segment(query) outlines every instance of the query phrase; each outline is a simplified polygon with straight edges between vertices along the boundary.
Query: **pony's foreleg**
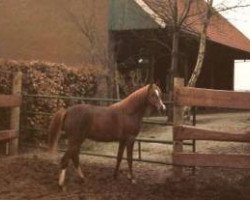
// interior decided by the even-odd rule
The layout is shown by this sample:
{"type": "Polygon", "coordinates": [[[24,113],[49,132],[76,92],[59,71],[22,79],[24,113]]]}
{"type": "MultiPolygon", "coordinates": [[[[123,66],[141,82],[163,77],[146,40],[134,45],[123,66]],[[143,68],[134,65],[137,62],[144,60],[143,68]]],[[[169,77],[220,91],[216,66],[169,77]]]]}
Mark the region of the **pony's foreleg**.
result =
{"type": "Polygon", "coordinates": [[[129,169],[128,178],[129,179],[130,179],[133,184],[137,182],[136,181],[133,175],[132,166],[133,158],[133,154],[134,140],[128,140],[127,143],[127,160],[129,169]]]}
{"type": "Polygon", "coordinates": [[[120,165],[123,155],[123,154],[125,147],[125,143],[124,141],[120,141],[119,144],[118,152],[117,157],[117,161],[115,170],[114,175],[115,180],[117,178],[120,165]]]}

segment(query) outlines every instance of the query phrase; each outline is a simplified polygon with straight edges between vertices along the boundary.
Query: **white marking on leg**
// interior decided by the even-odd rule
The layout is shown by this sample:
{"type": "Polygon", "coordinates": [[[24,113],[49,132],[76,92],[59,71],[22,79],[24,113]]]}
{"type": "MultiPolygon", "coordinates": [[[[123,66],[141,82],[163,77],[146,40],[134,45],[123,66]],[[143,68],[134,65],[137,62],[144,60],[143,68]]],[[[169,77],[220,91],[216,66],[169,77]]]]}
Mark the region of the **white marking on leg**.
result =
{"type": "Polygon", "coordinates": [[[78,166],[77,171],[78,174],[81,179],[84,179],[85,177],[82,171],[80,166],[78,166]]]}
{"type": "Polygon", "coordinates": [[[66,172],[66,169],[63,169],[60,174],[59,177],[59,186],[63,186],[64,184],[66,172]]]}

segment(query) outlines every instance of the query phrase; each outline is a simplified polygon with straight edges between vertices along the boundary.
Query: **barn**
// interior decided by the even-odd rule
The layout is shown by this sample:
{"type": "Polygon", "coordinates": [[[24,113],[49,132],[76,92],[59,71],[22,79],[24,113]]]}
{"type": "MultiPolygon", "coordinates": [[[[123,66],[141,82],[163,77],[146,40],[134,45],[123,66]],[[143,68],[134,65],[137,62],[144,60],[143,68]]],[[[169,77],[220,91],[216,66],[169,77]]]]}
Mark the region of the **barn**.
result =
{"type": "MultiPolygon", "coordinates": [[[[166,92],[168,74],[171,60],[171,33],[167,27],[162,24],[161,14],[168,11],[163,7],[154,3],[159,2],[164,4],[167,0],[156,1],[148,0],[77,0],[73,1],[57,0],[45,0],[41,1],[25,0],[21,1],[15,0],[11,1],[3,0],[0,7],[0,26],[5,28],[0,31],[0,58],[23,60],[43,60],[75,66],[82,65],[89,62],[106,65],[110,53],[109,49],[114,50],[114,60],[120,72],[124,73],[130,71],[141,72],[136,76],[130,77],[127,81],[145,82],[153,79],[161,85],[166,92]]],[[[219,14],[212,17],[208,32],[207,49],[203,71],[198,81],[198,87],[233,90],[234,68],[234,59],[250,59],[250,41],[226,19],[219,14]]],[[[187,24],[187,29],[181,33],[178,74],[187,80],[192,72],[196,61],[199,43],[199,38],[198,34],[201,28],[201,20],[197,17],[192,19],[195,23],[187,24]]],[[[198,5],[194,2],[190,11],[195,11],[198,5]]],[[[182,6],[183,1],[179,1],[179,5],[182,6]]]]}
{"type": "MultiPolygon", "coordinates": [[[[153,72],[154,80],[160,82],[162,87],[165,88],[167,76],[171,61],[171,36],[167,26],[164,26],[165,19],[161,19],[162,13],[167,12],[167,8],[163,6],[167,1],[159,1],[160,3],[150,0],[136,0],[134,1],[112,1],[111,18],[110,28],[116,44],[118,44],[117,51],[117,60],[118,66],[131,65],[134,67],[148,67],[153,65],[153,72]],[[140,61],[145,60],[144,66],[140,61]]],[[[226,19],[218,13],[212,16],[208,29],[207,38],[207,46],[204,66],[197,84],[198,87],[219,89],[228,90],[232,90],[234,81],[234,61],[238,59],[250,59],[250,40],[245,36],[226,19]]],[[[198,53],[199,41],[199,33],[202,27],[202,22],[198,14],[185,22],[188,29],[181,31],[180,51],[178,56],[180,60],[178,68],[178,75],[188,80],[194,68],[198,53]]],[[[195,13],[201,5],[202,1],[195,1],[191,6],[190,13],[195,13]]],[[[183,7],[184,1],[179,1],[179,6],[183,7]]]]}

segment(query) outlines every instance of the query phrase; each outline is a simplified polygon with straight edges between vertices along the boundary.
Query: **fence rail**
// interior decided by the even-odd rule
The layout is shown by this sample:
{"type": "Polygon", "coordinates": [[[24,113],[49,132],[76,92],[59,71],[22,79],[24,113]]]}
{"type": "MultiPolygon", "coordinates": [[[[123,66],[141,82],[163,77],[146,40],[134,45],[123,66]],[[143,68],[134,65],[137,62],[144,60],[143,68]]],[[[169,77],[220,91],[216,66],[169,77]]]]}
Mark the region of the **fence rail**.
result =
{"type": "Polygon", "coordinates": [[[0,131],[1,150],[2,152],[0,153],[9,154],[17,154],[18,152],[18,142],[19,130],[20,112],[20,108],[22,101],[21,91],[22,81],[22,73],[18,72],[14,77],[12,85],[12,94],[10,95],[5,95],[1,94],[0,97],[0,107],[6,107],[10,108],[10,130],[6,130],[0,131]]]}
{"type": "Polygon", "coordinates": [[[179,166],[184,166],[205,167],[218,167],[235,168],[239,169],[250,168],[250,155],[232,155],[216,154],[186,153],[177,153],[173,155],[173,161],[174,165],[179,166]]]}
{"type": "Polygon", "coordinates": [[[187,87],[179,87],[177,86],[174,92],[175,98],[175,103],[176,105],[185,106],[194,106],[215,107],[225,108],[240,109],[250,109],[250,94],[246,92],[242,92],[226,91],[218,90],[206,89],[187,87]]]}
{"type": "Polygon", "coordinates": [[[211,130],[209,130],[192,127],[186,126],[176,126],[172,129],[174,129],[174,140],[178,141],[181,140],[208,140],[217,141],[242,142],[246,142],[244,143],[250,142],[250,132],[230,132],[232,133],[226,132],[211,130]]]}
{"type": "Polygon", "coordinates": [[[6,141],[9,141],[18,137],[18,131],[16,130],[2,130],[4,131],[0,131],[0,141],[4,141],[2,140],[6,141]]]}
{"type": "Polygon", "coordinates": [[[184,81],[181,79],[175,79],[175,86],[174,97],[175,101],[174,110],[174,123],[173,134],[174,142],[173,163],[176,167],[174,169],[175,174],[178,175],[182,173],[182,169],[180,166],[218,167],[241,168],[250,168],[250,155],[236,155],[214,154],[188,153],[183,152],[183,141],[188,140],[207,140],[231,142],[250,142],[250,133],[231,133],[212,130],[208,130],[185,126],[183,126],[183,114],[185,106],[194,106],[215,107],[243,109],[250,109],[250,93],[244,92],[223,91],[197,88],[184,87],[184,81]]]}
{"type": "Polygon", "coordinates": [[[21,99],[22,99],[20,95],[0,95],[0,106],[3,107],[17,107],[21,105],[21,99]]]}
{"type": "Polygon", "coordinates": [[[75,100],[85,101],[98,102],[108,102],[115,103],[113,102],[118,102],[122,99],[118,99],[102,98],[94,98],[82,97],[68,96],[46,95],[27,94],[23,94],[24,97],[40,98],[53,99],[58,99],[75,100]]]}

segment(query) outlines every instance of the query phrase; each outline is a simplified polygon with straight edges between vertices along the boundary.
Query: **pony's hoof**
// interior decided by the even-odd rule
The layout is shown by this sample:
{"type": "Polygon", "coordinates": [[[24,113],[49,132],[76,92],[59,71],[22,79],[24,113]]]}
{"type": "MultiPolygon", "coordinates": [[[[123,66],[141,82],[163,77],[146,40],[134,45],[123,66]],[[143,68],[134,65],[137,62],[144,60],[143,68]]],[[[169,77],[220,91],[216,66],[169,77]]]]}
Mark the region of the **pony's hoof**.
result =
{"type": "Polygon", "coordinates": [[[133,179],[132,175],[129,173],[128,172],[127,177],[130,181],[131,180],[133,179]]]}
{"type": "Polygon", "coordinates": [[[131,182],[132,184],[136,184],[137,183],[136,179],[134,179],[132,175],[129,173],[127,176],[127,177],[131,182]]]}

